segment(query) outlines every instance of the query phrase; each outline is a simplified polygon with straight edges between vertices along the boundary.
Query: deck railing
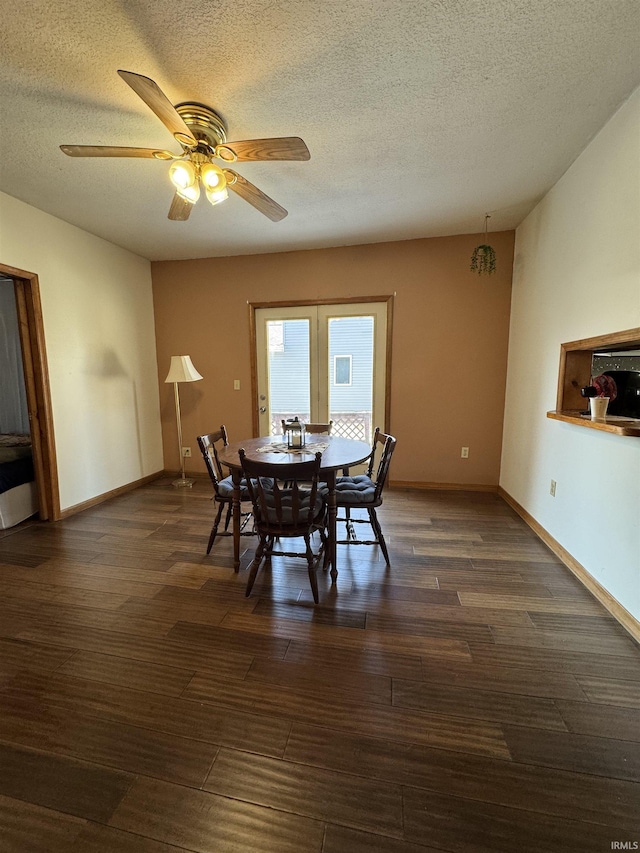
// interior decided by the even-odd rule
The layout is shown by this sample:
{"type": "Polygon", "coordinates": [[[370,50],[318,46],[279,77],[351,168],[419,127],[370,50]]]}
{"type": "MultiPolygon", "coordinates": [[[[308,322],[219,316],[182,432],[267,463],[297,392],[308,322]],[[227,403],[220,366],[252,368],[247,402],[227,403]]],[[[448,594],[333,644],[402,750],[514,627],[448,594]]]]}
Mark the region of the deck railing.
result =
{"type": "MultiPolygon", "coordinates": [[[[332,414],[333,425],[332,434],[346,438],[364,441],[368,443],[372,442],[372,417],[370,412],[342,412],[332,414]]],[[[303,422],[311,420],[308,413],[292,412],[278,413],[271,414],[271,435],[281,435],[281,421],[291,419],[297,416],[303,422]]]]}

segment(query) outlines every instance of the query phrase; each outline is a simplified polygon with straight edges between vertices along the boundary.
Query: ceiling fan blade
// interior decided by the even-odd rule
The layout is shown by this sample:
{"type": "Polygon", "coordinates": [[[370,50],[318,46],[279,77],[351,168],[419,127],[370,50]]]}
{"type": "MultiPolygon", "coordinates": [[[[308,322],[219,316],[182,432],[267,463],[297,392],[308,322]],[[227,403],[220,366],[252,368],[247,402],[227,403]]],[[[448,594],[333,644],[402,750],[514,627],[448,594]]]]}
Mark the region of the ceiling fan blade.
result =
{"type": "Polygon", "coordinates": [[[257,139],[233,142],[227,142],[217,147],[216,152],[222,159],[226,159],[225,154],[225,149],[230,150],[238,161],[255,161],[286,160],[305,161],[310,159],[310,153],[304,141],[298,137],[283,137],[276,138],[257,139]]]}
{"type": "Polygon", "coordinates": [[[104,146],[78,145],[61,145],[60,147],[63,152],[69,156],[74,157],[123,157],[150,158],[162,160],[167,160],[174,159],[175,155],[168,151],[156,149],[150,149],[130,147],[104,146]]]}
{"type": "Polygon", "coordinates": [[[184,199],[176,192],[173,198],[168,215],[168,219],[175,221],[186,221],[189,217],[192,209],[194,205],[190,202],[184,199]]]}
{"type": "Polygon", "coordinates": [[[188,146],[197,146],[197,141],[182,118],[168,99],[155,82],[149,78],[129,71],[118,70],[118,74],[126,82],[157,116],[169,130],[177,141],[188,146]]]}
{"type": "Polygon", "coordinates": [[[288,211],[281,206],[251,183],[231,169],[225,169],[225,174],[231,176],[228,181],[227,185],[230,189],[241,197],[274,222],[280,221],[288,215],[288,211]]]}

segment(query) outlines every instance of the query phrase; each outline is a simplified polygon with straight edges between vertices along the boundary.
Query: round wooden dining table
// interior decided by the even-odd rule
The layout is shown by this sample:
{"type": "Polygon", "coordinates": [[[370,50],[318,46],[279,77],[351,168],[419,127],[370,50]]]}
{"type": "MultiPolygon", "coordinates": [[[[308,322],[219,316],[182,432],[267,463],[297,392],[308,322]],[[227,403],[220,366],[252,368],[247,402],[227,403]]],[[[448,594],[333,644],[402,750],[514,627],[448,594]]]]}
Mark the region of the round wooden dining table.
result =
{"type": "Polygon", "coordinates": [[[305,447],[302,452],[298,450],[290,452],[285,448],[286,441],[283,435],[253,438],[229,444],[219,452],[219,461],[231,470],[234,487],[233,496],[233,528],[234,570],[238,572],[240,563],[240,485],[242,474],[239,451],[243,447],[247,458],[274,464],[288,464],[312,461],[316,452],[320,451],[322,455],[320,477],[327,484],[328,531],[327,540],[331,577],[334,582],[338,576],[336,538],[337,518],[336,495],[335,491],[337,472],[366,461],[372,453],[371,445],[365,442],[336,436],[318,435],[307,435],[305,447]],[[273,451],[265,450],[270,444],[274,446],[273,451]]]}

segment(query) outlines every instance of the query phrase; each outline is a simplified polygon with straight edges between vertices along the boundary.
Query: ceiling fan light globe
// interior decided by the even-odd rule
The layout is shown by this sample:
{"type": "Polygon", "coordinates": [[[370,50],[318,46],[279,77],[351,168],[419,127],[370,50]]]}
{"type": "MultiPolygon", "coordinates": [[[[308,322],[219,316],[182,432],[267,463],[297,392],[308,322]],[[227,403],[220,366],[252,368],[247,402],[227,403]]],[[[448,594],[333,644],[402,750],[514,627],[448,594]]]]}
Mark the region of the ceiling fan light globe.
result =
{"type": "Polygon", "coordinates": [[[206,190],[216,191],[224,188],[226,184],[226,179],[224,173],[220,167],[212,163],[205,163],[200,168],[200,176],[203,184],[206,190]]]}
{"type": "Polygon", "coordinates": [[[200,188],[198,182],[191,185],[183,188],[177,188],[177,194],[182,198],[190,203],[195,204],[200,196],[200,188]]]}
{"type": "Polygon", "coordinates": [[[227,199],[228,197],[228,192],[225,185],[222,189],[214,190],[206,190],[206,194],[207,198],[211,205],[215,205],[227,199]]]}
{"type": "Polygon", "coordinates": [[[197,181],[197,173],[193,163],[187,160],[182,161],[177,161],[172,164],[169,170],[169,176],[176,189],[180,191],[186,188],[194,185],[197,181]]]}

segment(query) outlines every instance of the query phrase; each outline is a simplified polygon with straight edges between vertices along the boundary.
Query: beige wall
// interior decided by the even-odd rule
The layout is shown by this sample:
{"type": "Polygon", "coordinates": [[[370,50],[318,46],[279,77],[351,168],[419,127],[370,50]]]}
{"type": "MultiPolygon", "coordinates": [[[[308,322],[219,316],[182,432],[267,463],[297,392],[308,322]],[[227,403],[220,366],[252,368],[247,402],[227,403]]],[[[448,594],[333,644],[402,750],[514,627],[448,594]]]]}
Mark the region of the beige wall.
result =
{"type": "MultiPolygon", "coordinates": [[[[172,387],[164,384],[171,355],[189,354],[205,380],[181,386],[184,443],[197,455],[195,436],[226,424],[233,441],[251,435],[252,425],[249,302],[362,297],[395,293],[391,389],[391,431],[399,438],[391,473],[394,482],[497,485],[501,450],[514,233],[506,232],[489,235],[499,261],[496,275],[480,277],[469,272],[470,255],[484,235],[471,235],[278,254],[153,263],[152,270],[165,465],[175,471],[179,463],[172,387]],[[459,458],[462,445],[470,447],[469,460],[459,458]],[[233,379],[240,379],[241,391],[233,391],[233,379]]],[[[187,460],[187,469],[204,472],[201,459],[187,460]]]]}
{"type": "Polygon", "coordinates": [[[560,343],[616,332],[640,326],[640,90],[636,91],[599,133],[572,166],[517,230],[504,445],[500,485],[521,505],[636,618],[640,620],[640,439],[591,430],[546,419],[546,411],[555,409],[560,343]],[[549,492],[551,478],[558,482],[555,499],[549,492]]]}
{"type": "Polygon", "coordinates": [[[68,508],[159,471],[163,465],[161,444],[150,266],[148,261],[0,192],[0,263],[39,275],[52,403],[61,510],[68,508]]]}

